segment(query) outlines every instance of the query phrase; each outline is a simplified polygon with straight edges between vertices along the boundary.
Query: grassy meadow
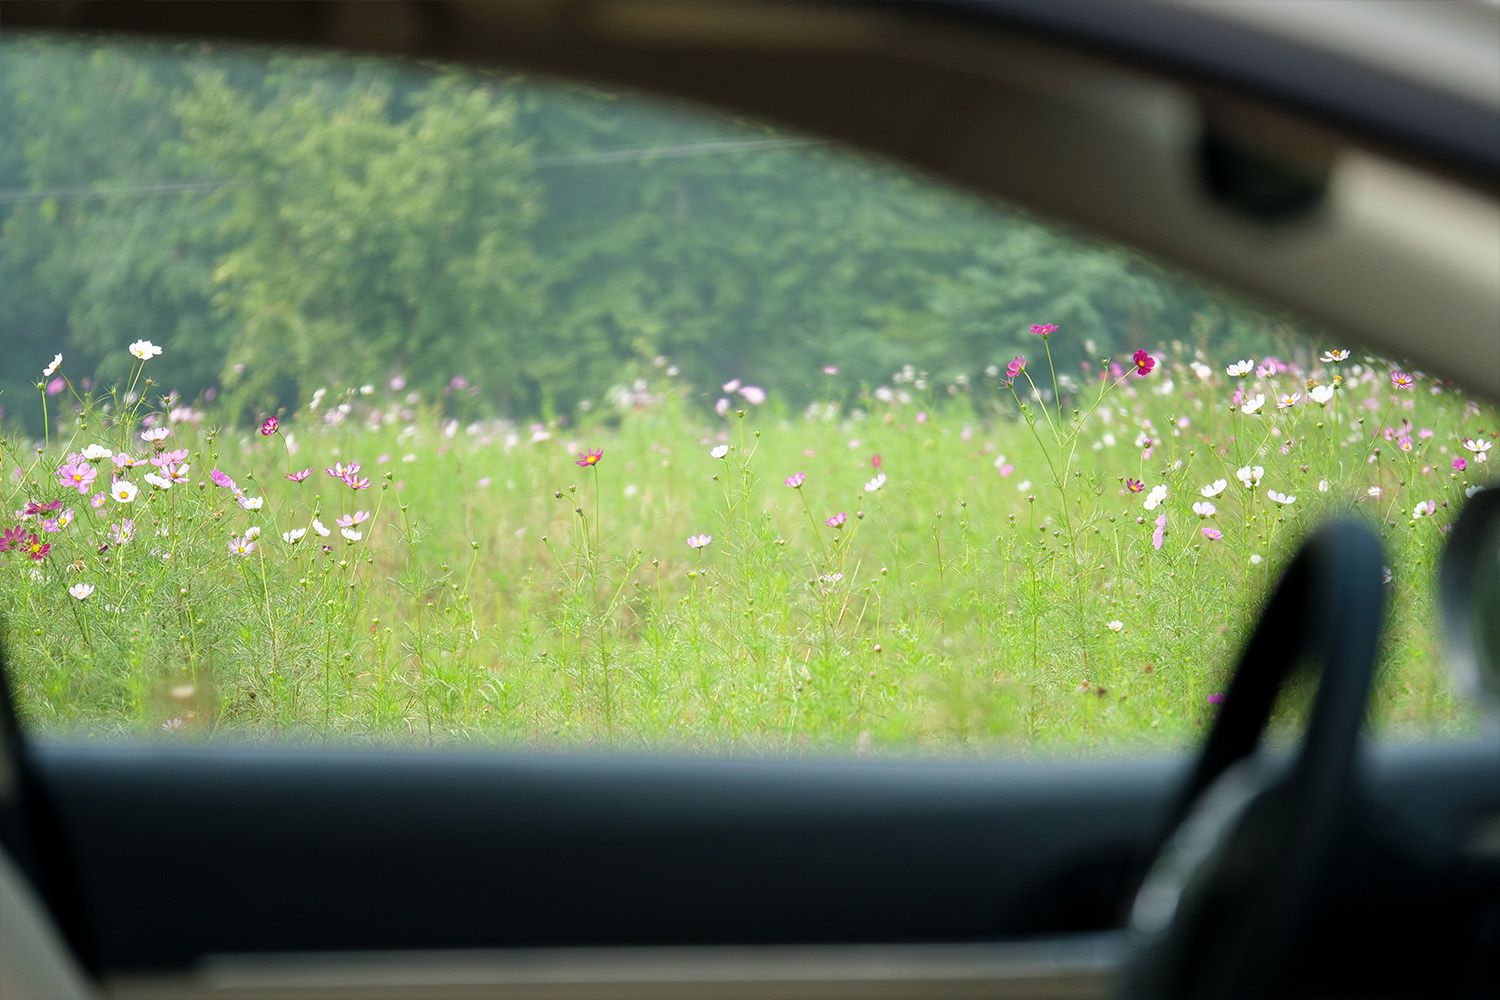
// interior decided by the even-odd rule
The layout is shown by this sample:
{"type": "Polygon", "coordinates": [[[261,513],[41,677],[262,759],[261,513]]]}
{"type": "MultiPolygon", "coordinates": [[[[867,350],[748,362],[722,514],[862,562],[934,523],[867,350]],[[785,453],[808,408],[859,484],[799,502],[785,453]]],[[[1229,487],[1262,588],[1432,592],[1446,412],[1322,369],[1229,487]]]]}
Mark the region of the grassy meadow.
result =
{"type": "Polygon", "coordinates": [[[43,732],[190,738],[679,747],[757,752],[947,752],[1188,744],[1200,735],[1255,610],[1300,536],[1326,516],[1346,512],[1382,527],[1394,612],[1376,710],[1381,725],[1432,731],[1469,725],[1447,682],[1430,594],[1433,565],[1465,490],[1486,479],[1498,415],[1434,380],[1361,355],[1288,360],[1210,356],[1169,344],[1082,371],[1051,372],[1046,333],[1024,363],[951,384],[908,369],[881,386],[847,387],[832,369],[817,375],[832,402],[789,413],[774,394],[731,382],[704,395],[661,361],[570,418],[541,425],[452,421],[452,398],[420,399],[400,383],[326,391],[272,421],[230,423],[213,401],[172,399],[150,380],[154,348],[137,342],[130,380],[92,393],[63,363],[42,374],[34,405],[48,407],[44,439],[6,433],[0,596],[8,668],[26,725],[43,732]]]}

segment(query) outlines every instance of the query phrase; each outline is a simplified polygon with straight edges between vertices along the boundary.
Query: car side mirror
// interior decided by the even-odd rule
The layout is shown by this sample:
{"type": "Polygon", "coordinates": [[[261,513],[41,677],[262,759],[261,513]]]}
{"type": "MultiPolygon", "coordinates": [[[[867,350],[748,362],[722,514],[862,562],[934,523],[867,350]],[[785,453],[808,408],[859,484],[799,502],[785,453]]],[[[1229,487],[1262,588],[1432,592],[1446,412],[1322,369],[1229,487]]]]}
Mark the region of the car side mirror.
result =
{"type": "Polygon", "coordinates": [[[1500,487],[1490,486],[1475,493],[1465,504],[1453,526],[1439,566],[1439,598],[1444,631],[1456,677],[1460,687],[1487,704],[1491,712],[1500,712],[1500,487]]]}

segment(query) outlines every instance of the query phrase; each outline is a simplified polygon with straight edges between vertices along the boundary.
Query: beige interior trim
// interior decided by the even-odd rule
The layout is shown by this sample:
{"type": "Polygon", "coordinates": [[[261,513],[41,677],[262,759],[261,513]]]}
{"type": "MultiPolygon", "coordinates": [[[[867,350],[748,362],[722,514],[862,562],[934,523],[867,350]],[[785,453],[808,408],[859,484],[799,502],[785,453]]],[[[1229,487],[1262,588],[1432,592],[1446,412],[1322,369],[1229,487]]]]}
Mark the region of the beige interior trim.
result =
{"type": "Polygon", "coordinates": [[[0,849],[0,997],[4,1000],[86,1000],[98,996],[53,925],[50,918],[29,885],[4,851],[0,849]]]}
{"type": "Polygon", "coordinates": [[[113,1000],[241,1000],[360,997],[378,1000],[604,1000],[938,1000],[1003,997],[1018,1000],[1090,1000],[1110,995],[1125,948],[1120,934],[1106,934],[1017,943],[969,944],[521,949],[517,950],[217,957],[188,975],[118,977],[105,983],[113,1000]]]}

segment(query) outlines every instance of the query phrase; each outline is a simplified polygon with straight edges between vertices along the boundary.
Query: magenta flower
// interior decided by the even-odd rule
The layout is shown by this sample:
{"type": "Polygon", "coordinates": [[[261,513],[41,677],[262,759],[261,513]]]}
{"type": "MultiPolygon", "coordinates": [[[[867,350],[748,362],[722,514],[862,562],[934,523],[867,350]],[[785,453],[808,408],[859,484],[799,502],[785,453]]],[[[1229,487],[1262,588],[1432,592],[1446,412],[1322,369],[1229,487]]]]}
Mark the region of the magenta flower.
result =
{"type": "Polygon", "coordinates": [[[1391,371],[1390,380],[1393,388],[1400,390],[1411,390],[1415,381],[1415,376],[1404,371],[1399,370],[1391,371]]]}
{"type": "Polygon", "coordinates": [[[582,467],[592,467],[597,466],[602,459],[604,453],[602,449],[594,448],[581,453],[575,461],[575,465],[582,467]]]}
{"type": "Polygon", "coordinates": [[[36,534],[30,533],[21,545],[28,558],[34,561],[41,561],[49,554],[51,546],[49,542],[44,544],[36,534]]]}
{"type": "Polygon", "coordinates": [[[347,465],[341,462],[336,462],[333,466],[325,467],[325,473],[332,478],[342,479],[344,476],[357,473],[360,467],[359,463],[351,463],[347,465]]]}
{"type": "Polygon", "coordinates": [[[1134,369],[1134,373],[1139,376],[1144,376],[1150,373],[1155,366],[1156,360],[1149,355],[1144,349],[1139,349],[1133,354],[1134,369]]]}
{"type": "Polygon", "coordinates": [[[301,482],[306,480],[312,472],[312,468],[304,468],[304,469],[285,474],[285,478],[292,482],[301,482]]]}
{"type": "Polygon", "coordinates": [[[870,459],[871,468],[878,470],[881,468],[883,461],[882,456],[878,453],[874,453],[870,459]]]}
{"type": "Polygon", "coordinates": [[[45,392],[49,396],[55,396],[63,392],[66,387],[66,383],[63,377],[59,376],[52,379],[47,383],[45,392]]]}
{"type": "Polygon", "coordinates": [[[0,552],[23,548],[30,533],[22,526],[16,526],[5,530],[0,536],[0,552]]]}
{"type": "Polygon", "coordinates": [[[805,477],[804,473],[799,471],[794,473],[785,479],[785,485],[790,488],[795,489],[800,489],[805,481],[805,477]]]}
{"type": "Polygon", "coordinates": [[[1131,493],[1138,493],[1144,490],[1144,484],[1141,480],[1133,478],[1126,478],[1125,483],[1126,489],[1131,493]]]}
{"type": "Polygon", "coordinates": [[[1006,376],[1008,380],[1013,381],[1025,370],[1026,362],[1024,356],[1016,356],[1008,365],[1006,371],[1006,376]]]}
{"type": "Polygon", "coordinates": [[[847,521],[847,514],[843,511],[826,518],[825,522],[828,526],[837,529],[841,529],[847,521]]]}
{"type": "Polygon", "coordinates": [[[267,417],[260,426],[260,433],[264,436],[270,436],[276,434],[279,429],[279,419],[273,415],[267,417]]]}
{"type": "Polygon", "coordinates": [[[23,517],[30,517],[40,514],[60,510],[62,507],[62,500],[55,500],[50,502],[42,503],[32,501],[28,502],[23,512],[23,517]]]}
{"type": "Polygon", "coordinates": [[[1463,472],[1467,467],[1467,460],[1462,457],[1455,457],[1452,462],[1452,468],[1456,471],[1463,472]]]}
{"type": "Polygon", "coordinates": [[[1222,539],[1222,532],[1216,528],[1205,526],[1200,530],[1204,536],[1211,541],[1216,541],[1222,539]]]}
{"type": "Polygon", "coordinates": [[[61,485],[75,489],[81,494],[87,495],[97,475],[96,470],[87,462],[79,458],[71,458],[57,470],[57,480],[61,485]]]}
{"type": "Polygon", "coordinates": [[[358,466],[356,465],[347,470],[340,480],[352,489],[357,491],[369,488],[371,484],[371,480],[367,477],[362,478],[357,475],[358,466]]]}
{"type": "Polygon", "coordinates": [[[1221,693],[1215,692],[1208,695],[1206,700],[1210,704],[1216,706],[1222,705],[1226,697],[1221,693]]]}
{"type": "Polygon", "coordinates": [[[1164,541],[1165,529],[1167,517],[1165,513],[1159,515],[1155,522],[1156,527],[1152,537],[1153,547],[1156,550],[1160,550],[1164,541]]]}
{"type": "Polygon", "coordinates": [[[225,473],[217,468],[210,471],[210,478],[213,483],[218,486],[229,490],[237,494],[240,492],[234,481],[225,473]]]}
{"type": "Polygon", "coordinates": [[[1031,325],[1030,330],[1032,334],[1040,336],[1045,339],[1057,330],[1057,325],[1050,323],[1036,324],[1031,325]]]}

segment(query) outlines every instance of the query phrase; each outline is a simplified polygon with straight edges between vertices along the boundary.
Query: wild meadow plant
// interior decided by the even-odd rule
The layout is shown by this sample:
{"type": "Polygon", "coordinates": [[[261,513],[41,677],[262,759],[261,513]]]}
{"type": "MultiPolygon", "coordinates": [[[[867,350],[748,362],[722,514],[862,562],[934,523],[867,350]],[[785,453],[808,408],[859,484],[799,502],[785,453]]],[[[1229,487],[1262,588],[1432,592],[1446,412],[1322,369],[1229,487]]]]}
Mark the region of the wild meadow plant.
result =
{"type": "MultiPolygon", "coordinates": [[[[1430,595],[1432,568],[1454,511],[1485,477],[1497,415],[1436,380],[1339,349],[1303,361],[1209,358],[1175,344],[1062,372],[1051,361],[1056,325],[1035,325],[1045,372],[1019,357],[976,378],[940,382],[912,368],[862,392],[855,407],[821,401],[792,414],[764,389],[732,379],[711,408],[664,363],[569,424],[459,423],[394,376],[233,427],[210,394],[189,404],[153,384],[148,367],[161,348],[139,340],[125,384],[103,391],[69,377],[60,354],[41,370],[42,440],[0,439],[8,511],[0,538],[0,602],[8,665],[26,723],[43,731],[391,741],[659,745],[714,749],[974,752],[997,748],[1185,744],[1208,722],[1237,648],[1278,567],[1310,526],[1335,513],[1366,518],[1387,540],[1394,613],[1376,711],[1383,723],[1435,729],[1469,724],[1448,688],[1430,595]]],[[[832,397],[837,367],[822,371],[832,397]]]]}

